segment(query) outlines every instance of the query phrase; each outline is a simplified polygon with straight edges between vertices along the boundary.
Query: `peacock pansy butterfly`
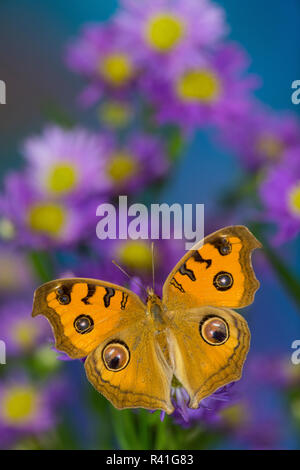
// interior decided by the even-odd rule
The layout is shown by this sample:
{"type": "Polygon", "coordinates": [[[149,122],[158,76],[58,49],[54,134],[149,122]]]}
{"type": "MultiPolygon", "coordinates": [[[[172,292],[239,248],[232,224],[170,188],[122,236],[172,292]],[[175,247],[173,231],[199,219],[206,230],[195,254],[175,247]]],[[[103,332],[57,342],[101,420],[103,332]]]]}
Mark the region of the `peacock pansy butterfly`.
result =
{"type": "Polygon", "coordinates": [[[174,410],[171,398],[171,385],[173,377],[179,381],[189,394],[189,407],[197,408],[201,400],[222,386],[240,378],[250,343],[250,334],[245,319],[231,309],[245,307],[253,302],[254,295],[259,286],[251,264],[251,251],[262,246],[245,226],[231,226],[220,230],[208,236],[185,255],[170,273],[164,284],[162,300],[151,289],[147,289],[148,296],[146,304],[133,292],[125,288],[103,281],[83,278],[61,279],[47,283],[36,289],[32,315],[44,314],[53,327],[57,349],[65,352],[72,358],[85,358],[85,368],[88,380],[100,392],[118,409],[140,407],[153,410],[160,409],[170,414],[174,410]]]}

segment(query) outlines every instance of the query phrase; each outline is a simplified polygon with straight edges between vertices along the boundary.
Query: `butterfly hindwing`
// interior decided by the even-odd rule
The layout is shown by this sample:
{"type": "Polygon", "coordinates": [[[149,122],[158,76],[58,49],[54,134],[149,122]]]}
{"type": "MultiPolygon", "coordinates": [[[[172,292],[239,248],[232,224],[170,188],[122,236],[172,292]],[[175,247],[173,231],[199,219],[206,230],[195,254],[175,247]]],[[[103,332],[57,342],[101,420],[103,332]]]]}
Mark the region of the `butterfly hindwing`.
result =
{"type": "Polygon", "coordinates": [[[190,396],[189,408],[197,408],[201,400],[226,384],[240,379],[244,362],[249,348],[250,336],[246,320],[234,311],[228,309],[211,307],[201,307],[182,311],[174,312],[171,318],[169,332],[172,345],[175,365],[174,374],[190,396]]]}
{"type": "Polygon", "coordinates": [[[102,393],[118,409],[139,407],[153,410],[160,409],[170,413],[174,410],[170,398],[170,390],[173,371],[164,356],[157,341],[153,323],[147,318],[130,328],[119,332],[115,332],[90,353],[85,362],[85,367],[88,379],[98,391],[102,393]],[[119,356],[126,362],[115,364],[107,364],[111,357],[115,357],[119,350],[119,356]],[[112,368],[117,365],[116,369],[112,368]]]}
{"type": "Polygon", "coordinates": [[[251,251],[261,246],[260,244],[247,228],[243,226],[232,226],[220,230],[207,237],[184,256],[171,272],[164,285],[163,292],[163,301],[169,310],[206,305],[235,308],[240,308],[248,305],[253,302],[254,295],[259,286],[251,264],[251,251]]]}

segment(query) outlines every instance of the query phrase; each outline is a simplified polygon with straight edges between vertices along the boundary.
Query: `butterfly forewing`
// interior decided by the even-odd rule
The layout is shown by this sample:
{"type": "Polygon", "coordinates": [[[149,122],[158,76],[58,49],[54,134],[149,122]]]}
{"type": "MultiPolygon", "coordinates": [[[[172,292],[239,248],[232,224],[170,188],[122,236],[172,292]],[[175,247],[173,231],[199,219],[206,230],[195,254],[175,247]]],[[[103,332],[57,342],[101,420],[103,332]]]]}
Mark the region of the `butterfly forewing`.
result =
{"type": "Polygon", "coordinates": [[[251,251],[261,246],[260,244],[247,228],[242,226],[234,226],[222,229],[205,238],[203,242],[198,243],[195,247],[182,258],[169,275],[164,285],[163,292],[163,302],[169,310],[208,305],[235,308],[239,308],[249,305],[253,301],[255,292],[259,288],[259,283],[255,276],[251,262],[251,251]]]}
{"type": "Polygon", "coordinates": [[[72,358],[81,358],[86,356],[111,334],[127,328],[145,317],[145,306],[136,294],[122,287],[107,282],[88,279],[76,278],[72,279],[61,279],[49,282],[38,288],[35,293],[32,316],[42,314],[48,318],[54,331],[56,343],[56,348],[67,353],[72,358]]]}

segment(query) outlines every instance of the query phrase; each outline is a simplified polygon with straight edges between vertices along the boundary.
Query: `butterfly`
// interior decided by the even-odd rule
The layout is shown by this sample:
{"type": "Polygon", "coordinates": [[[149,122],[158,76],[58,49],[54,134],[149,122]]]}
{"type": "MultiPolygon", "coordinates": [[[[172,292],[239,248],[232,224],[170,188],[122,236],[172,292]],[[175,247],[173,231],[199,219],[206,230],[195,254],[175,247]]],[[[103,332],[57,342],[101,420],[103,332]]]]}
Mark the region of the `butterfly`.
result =
{"type": "Polygon", "coordinates": [[[185,254],[171,272],[164,283],[162,299],[156,295],[151,287],[147,289],[147,303],[143,302],[135,293],[125,288],[105,281],[82,278],[60,279],[46,283],[35,291],[32,316],[43,314],[49,320],[54,332],[57,349],[65,352],[72,358],[86,358],[84,365],[88,381],[118,409],[139,407],[154,410],[159,409],[171,414],[174,410],[171,394],[172,382],[180,383],[189,394],[189,408],[198,408],[201,400],[229,382],[237,381],[240,377],[250,344],[250,335],[246,320],[232,309],[245,307],[253,302],[255,293],[259,286],[251,264],[251,252],[262,245],[245,226],[231,226],[220,230],[206,237],[185,254]]]}

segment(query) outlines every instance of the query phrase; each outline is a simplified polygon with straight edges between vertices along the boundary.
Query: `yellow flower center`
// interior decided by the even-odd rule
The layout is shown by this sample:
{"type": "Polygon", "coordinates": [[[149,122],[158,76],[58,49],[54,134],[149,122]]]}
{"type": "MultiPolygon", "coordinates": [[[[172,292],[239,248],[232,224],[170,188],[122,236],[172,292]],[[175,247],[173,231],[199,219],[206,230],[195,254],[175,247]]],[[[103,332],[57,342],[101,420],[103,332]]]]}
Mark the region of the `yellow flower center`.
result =
{"type": "Polygon", "coordinates": [[[37,395],[35,391],[32,387],[28,386],[15,386],[7,390],[1,403],[2,413],[3,418],[7,423],[15,425],[27,423],[34,415],[37,409],[38,401],[37,395]]]}
{"type": "Polygon", "coordinates": [[[292,213],[297,216],[300,217],[300,182],[299,182],[290,190],[289,195],[289,206],[292,213]]]}
{"type": "Polygon", "coordinates": [[[15,228],[13,224],[9,219],[3,218],[1,219],[0,220],[0,237],[6,240],[10,240],[14,238],[15,234],[15,228]]]}
{"type": "Polygon", "coordinates": [[[221,90],[221,85],[219,80],[213,72],[208,70],[202,69],[194,69],[187,72],[182,76],[179,79],[176,84],[176,90],[179,97],[185,101],[205,103],[210,103],[214,101],[219,97],[221,90]]]}
{"type": "Polygon", "coordinates": [[[133,269],[141,270],[146,271],[151,270],[152,262],[152,256],[151,247],[147,242],[131,240],[124,243],[119,250],[118,255],[121,263],[133,269]]]}
{"type": "Polygon", "coordinates": [[[41,232],[50,235],[54,237],[59,235],[65,223],[66,216],[65,209],[61,206],[56,204],[48,203],[38,204],[32,207],[29,212],[28,217],[28,221],[30,228],[34,231],[41,232]]]}
{"type": "Polygon", "coordinates": [[[109,101],[100,106],[99,111],[99,119],[105,124],[110,127],[115,128],[121,128],[126,126],[130,121],[132,115],[130,107],[127,104],[116,101],[109,101]]]}
{"type": "Polygon", "coordinates": [[[67,192],[74,188],[77,182],[78,178],[76,170],[74,167],[68,164],[57,164],[52,167],[48,177],[48,186],[49,190],[55,193],[62,193],[67,192]]]}
{"type": "Polygon", "coordinates": [[[59,368],[61,364],[61,361],[57,360],[57,351],[55,351],[47,345],[38,349],[35,353],[35,357],[36,363],[41,369],[42,370],[50,370],[59,368]]]}
{"type": "Polygon", "coordinates": [[[33,347],[35,343],[35,341],[37,337],[38,331],[35,325],[30,321],[31,320],[27,321],[23,320],[25,321],[20,322],[14,326],[13,336],[16,343],[20,345],[22,349],[29,349],[33,347]]]}
{"type": "Polygon", "coordinates": [[[231,427],[236,427],[242,424],[243,423],[247,420],[247,414],[245,408],[243,404],[238,404],[227,407],[220,411],[220,414],[223,419],[226,423],[228,425],[231,427]]]}
{"type": "MultiPolygon", "coordinates": [[[[0,291],[3,292],[10,291],[15,292],[18,288],[22,287],[22,283],[27,282],[23,278],[23,274],[20,270],[20,262],[22,263],[26,262],[22,259],[22,262],[19,257],[12,256],[12,253],[5,254],[1,252],[0,259],[0,267],[1,265],[0,274],[0,291]]],[[[30,272],[28,270],[28,276],[30,276],[30,272]]],[[[27,265],[25,268],[27,273],[27,265]]]]}
{"type": "Polygon", "coordinates": [[[149,20],[146,29],[146,39],[149,45],[155,49],[161,52],[167,52],[176,46],[183,37],[185,31],[185,27],[181,19],[174,15],[170,14],[161,14],[153,17],[149,20]]]}
{"type": "Polygon", "coordinates": [[[259,152],[271,160],[278,160],[280,157],[282,153],[284,148],[283,143],[275,136],[266,134],[261,136],[257,144],[257,148],[259,152]]]}
{"type": "Polygon", "coordinates": [[[112,85],[116,86],[120,86],[129,81],[132,77],[134,72],[132,64],[130,59],[126,54],[117,53],[106,56],[99,64],[99,69],[100,73],[104,79],[112,85]]]}
{"type": "Polygon", "coordinates": [[[130,179],[133,175],[137,173],[138,168],[137,163],[134,159],[129,153],[121,152],[117,152],[111,156],[111,159],[107,168],[107,172],[111,179],[116,183],[122,183],[130,179]]]}
{"type": "Polygon", "coordinates": [[[52,167],[48,177],[47,185],[49,190],[54,193],[66,193],[73,189],[77,182],[78,178],[76,170],[74,167],[68,164],[57,164],[52,167]]]}

